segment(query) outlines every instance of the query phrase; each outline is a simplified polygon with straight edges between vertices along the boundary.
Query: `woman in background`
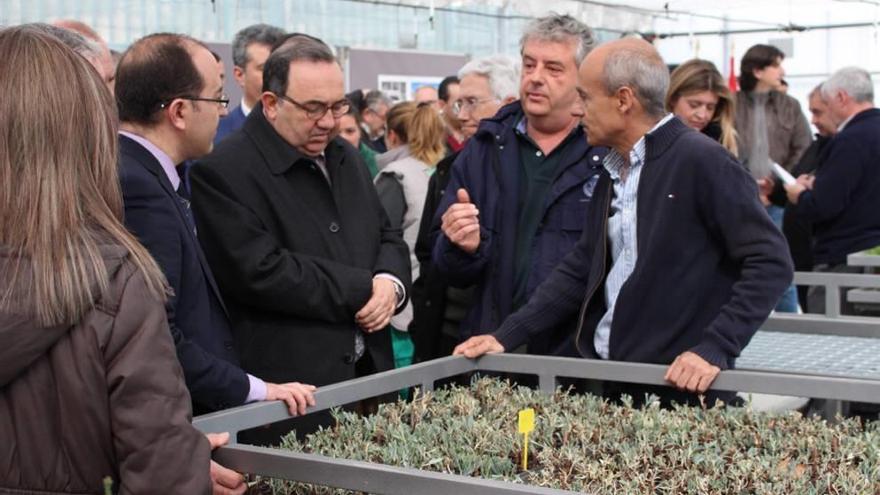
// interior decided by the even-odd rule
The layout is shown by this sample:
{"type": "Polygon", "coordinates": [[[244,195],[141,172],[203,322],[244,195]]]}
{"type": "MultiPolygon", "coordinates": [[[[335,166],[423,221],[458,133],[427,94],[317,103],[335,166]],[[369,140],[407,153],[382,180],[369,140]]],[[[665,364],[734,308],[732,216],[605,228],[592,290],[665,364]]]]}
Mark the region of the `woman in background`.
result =
{"type": "Polygon", "coordinates": [[[734,156],[738,156],[734,98],[714,64],[706,60],[692,59],[677,67],[671,74],[669,88],[666,99],[666,109],[677,116],[687,125],[715,139],[734,156]]]}
{"type": "MultiPolygon", "coordinates": [[[[377,158],[379,173],[375,180],[379,197],[390,220],[392,228],[400,228],[410,251],[412,279],[417,280],[419,273],[419,262],[415,255],[415,246],[428,189],[429,180],[434,171],[434,166],[445,155],[445,126],[434,107],[425,103],[404,102],[396,104],[388,111],[385,138],[388,151],[377,158]]],[[[412,342],[406,332],[413,317],[411,301],[404,310],[393,317],[391,321],[395,358],[399,365],[410,364],[412,357],[412,342]]]]}
{"type": "Polygon", "coordinates": [[[111,94],[89,63],[55,38],[26,25],[0,31],[0,57],[5,65],[0,77],[0,177],[0,439],[0,492],[57,493],[104,493],[103,479],[109,477],[118,493],[211,493],[209,440],[190,425],[190,401],[167,324],[164,306],[166,281],[151,256],[122,226],[122,199],[117,174],[117,131],[115,106],[111,94]]]}
{"type": "Polygon", "coordinates": [[[339,119],[340,124],[339,129],[340,136],[351,144],[359,151],[370,173],[371,178],[375,179],[378,172],[376,161],[376,153],[362,138],[363,133],[362,128],[362,120],[360,114],[356,109],[354,104],[349,106],[349,111],[339,119]]]}

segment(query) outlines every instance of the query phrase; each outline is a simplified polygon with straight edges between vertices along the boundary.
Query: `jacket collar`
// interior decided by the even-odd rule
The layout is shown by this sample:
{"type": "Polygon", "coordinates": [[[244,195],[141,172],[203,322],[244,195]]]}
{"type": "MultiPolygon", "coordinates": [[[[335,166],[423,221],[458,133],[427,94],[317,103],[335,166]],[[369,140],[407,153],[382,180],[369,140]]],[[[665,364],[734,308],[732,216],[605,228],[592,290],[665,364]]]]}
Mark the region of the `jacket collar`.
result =
{"type": "Polygon", "coordinates": [[[518,100],[504,106],[491,118],[485,119],[480,122],[475,138],[484,139],[486,138],[499,140],[508,135],[512,135],[511,131],[513,130],[524,114],[520,101],[518,100]]]}
{"type": "Polygon", "coordinates": [[[875,108],[871,108],[862,111],[853,115],[847,123],[843,130],[845,130],[854,124],[863,120],[871,118],[880,115],[880,109],[875,108]]]}
{"type": "Polygon", "coordinates": [[[120,153],[125,153],[130,155],[140,163],[147,171],[156,176],[163,189],[172,197],[176,194],[176,190],[169,177],[157,158],[146,148],[142,144],[123,134],[118,135],[120,149],[120,153]]]}
{"type": "MultiPolygon", "coordinates": [[[[283,174],[295,164],[301,161],[313,162],[314,158],[301,153],[283,139],[265,117],[262,108],[262,103],[258,103],[249,114],[243,126],[243,130],[254,142],[266,161],[268,167],[273,174],[278,175],[283,174]]],[[[334,139],[329,142],[324,152],[327,165],[341,161],[342,151],[341,145],[334,139]]]]}
{"type": "Polygon", "coordinates": [[[645,135],[645,144],[646,148],[645,157],[646,164],[662,155],[665,151],[669,149],[675,140],[684,133],[693,130],[686,126],[679,118],[671,118],[662,126],[645,135]]]}

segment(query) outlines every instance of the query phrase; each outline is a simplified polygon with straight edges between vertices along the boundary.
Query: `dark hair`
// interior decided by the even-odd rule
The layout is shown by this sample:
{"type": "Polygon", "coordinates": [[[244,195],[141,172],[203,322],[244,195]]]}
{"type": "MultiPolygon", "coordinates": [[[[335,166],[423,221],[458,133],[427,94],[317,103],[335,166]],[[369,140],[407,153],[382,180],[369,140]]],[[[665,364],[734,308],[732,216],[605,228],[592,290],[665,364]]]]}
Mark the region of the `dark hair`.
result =
{"type": "Polygon", "coordinates": [[[443,101],[448,103],[449,95],[449,86],[455,84],[459,84],[460,82],[457,76],[448,76],[441,81],[438,88],[438,98],[443,101]]]}
{"type": "Polygon", "coordinates": [[[244,68],[248,61],[247,47],[254,43],[266,45],[270,47],[274,46],[277,42],[285,36],[285,32],[280,28],[266,24],[256,24],[247,27],[237,32],[233,39],[232,46],[233,65],[244,68]]]}
{"type": "Polygon", "coordinates": [[[115,91],[120,121],[151,125],[158,121],[158,112],[163,104],[175,98],[188,95],[198,95],[204,88],[205,84],[193,61],[192,49],[196,46],[207,48],[203,43],[184,35],[165,33],[159,33],[146,36],[136,41],[123,55],[118,67],[115,91]]]}
{"type": "Polygon", "coordinates": [[[295,34],[289,37],[270,54],[264,66],[263,77],[263,92],[268,91],[280,95],[285,94],[288,86],[290,64],[297,61],[336,63],[336,59],[328,45],[316,38],[307,35],[295,34]]]}
{"type": "Polygon", "coordinates": [[[748,49],[741,60],[739,82],[741,90],[747,92],[753,91],[757,84],[757,80],[754,75],[754,70],[759,70],[778,63],[785,57],[784,53],[776,47],[770,45],[758,44],[748,49]]]}
{"type": "Polygon", "coordinates": [[[362,118],[361,113],[354,104],[351,104],[348,111],[343,115],[349,115],[353,117],[359,127],[363,122],[362,118]]]}
{"type": "Polygon", "coordinates": [[[355,109],[358,113],[362,112],[365,106],[364,94],[363,90],[359,89],[355,89],[346,95],[346,99],[351,103],[351,108],[355,109]]]}

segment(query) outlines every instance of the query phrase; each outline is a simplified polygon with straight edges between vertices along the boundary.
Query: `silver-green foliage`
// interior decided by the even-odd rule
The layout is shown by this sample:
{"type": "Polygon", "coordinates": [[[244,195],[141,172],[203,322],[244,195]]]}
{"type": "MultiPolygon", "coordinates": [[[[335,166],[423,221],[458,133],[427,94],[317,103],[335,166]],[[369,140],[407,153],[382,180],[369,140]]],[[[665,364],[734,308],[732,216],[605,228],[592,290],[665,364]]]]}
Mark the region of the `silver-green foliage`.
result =
{"type": "MultiPolygon", "coordinates": [[[[305,445],[298,443],[291,434],[281,448],[341,458],[537,485],[598,494],[636,493],[767,494],[880,494],[880,421],[863,426],[856,420],[844,420],[833,426],[817,418],[803,418],[799,413],[775,414],[753,412],[747,408],[691,408],[662,409],[654,402],[642,409],[614,405],[590,395],[572,395],[560,390],[550,397],[533,390],[490,379],[480,379],[469,388],[453,388],[416,396],[412,402],[383,405],[374,416],[362,417],[350,412],[333,411],[338,425],[309,436],[305,445]],[[537,421],[530,439],[529,472],[520,472],[521,436],[516,434],[518,410],[534,407],[537,421]]],[[[272,479],[265,488],[272,493],[339,493],[343,492],[272,479]]]]}

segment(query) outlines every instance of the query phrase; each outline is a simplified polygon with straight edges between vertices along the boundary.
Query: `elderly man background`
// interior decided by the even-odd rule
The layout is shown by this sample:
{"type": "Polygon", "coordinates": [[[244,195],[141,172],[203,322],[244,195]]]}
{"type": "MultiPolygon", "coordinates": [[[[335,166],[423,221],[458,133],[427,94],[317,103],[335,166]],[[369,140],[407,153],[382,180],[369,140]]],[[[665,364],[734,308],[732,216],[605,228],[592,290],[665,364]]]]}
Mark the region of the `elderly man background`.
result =
{"type": "MultiPolygon", "coordinates": [[[[459,340],[459,326],[470,307],[472,299],[472,290],[448,286],[443,276],[434,268],[431,257],[432,246],[430,234],[434,216],[449,182],[451,168],[460,153],[455,151],[438,163],[430,180],[415,253],[421,264],[420,276],[413,285],[414,321],[409,325],[414,344],[416,360],[426,360],[449,355],[459,340]]],[[[509,104],[517,99],[520,75],[519,62],[502,54],[474,60],[462,67],[455,79],[455,98],[450,100],[444,111],[444,120],[455,119],[465,144],[476,132],[480,121],[494,116],[501,107],[509,104]]]]}
{"type": "Polygon", "coordinates": [[[370,90],[365,93],[363,97],[363,111],[361,112],[364,134],[362,139],[377,153],[385,153],[388,149],[384,141],[385,126],[387,118],[387,113],[391,106],[391,101],[381,90],[370,90]]]}
{"type": "MultiPolygon", "coordinates": [[[[789,201],[796,205],[795,214],[813,223],[815,242],[813,247],[814,271],[847,273],[861,271],[861,267],[849,267],[845,261],[848,254],[880,245],[880,135],[880,111],[874,107],[873,83],[870,74],[861,68],[847,67],[836,72],[821,87],[821,93],[833,123],[839,131],[827,146],[815,175],[800,175],[796,184],[785,186],[789,201]]],[[[808,306],[811,312],[825,313],[824,288],[819,286],[809,289],[808,306]]],[[[863,314],[844,299],[844,311],[849,314],[863,314]]]]}
{"type": "MultiPolygon", "coordinates": [[[[536,20],[527,27],[521,39],[522,72],[519,91],[520,100],[504,106],[491,118],[483,120],[453,166],[451,179],[434,220],[433,264],[456,287],[476,286],[474,303],[461,327],[461,340],[472,335],[494,331],[506,317],[522,305],[576,242],[584,225],[584,217],[593,204],[592,198],[605,150],[590,146],[572,109],[577,103],[577,67],[596,43],[590,27],[567,15],[552,15],[536,20]]],[[[575,355],[570,322],[560,322],[560,326],[531,341],[528,350],[532,354],[575,355]]],[[[461,105],[470,111],[495,99],[486,93],[461,98],[461,105]]],[[[466,125],[473,129],[474,119],[466,125]]]]}
{"type": "MultiPolygon", "coordinates": [[[[768,200],[774,204],[785,208],[783,218],[782,229],[788,243],[795,271],[811,271],[814,265],[812,252],[813,246],[812,221],[796,214],[796,206],[789,202],[782,182],[768,177],[758,181],[763,194],[768,194],[768,200]]],[[[813,174],[817,168],[831,138],[837,133],[837,129],[831,118],[827,103],[821,97],[821,84],[812,90],[808,97],[812,123],[818,131],[814,140],[791,171],[795,177],[805,174],[813,174]]],[[[797,286],[798,302],[805,312],[809,312],[807,293],[809,286],[797,286]]]]}
{"type": "MultiPolygon", "coordinates": [[[[698,403],[697,393],[705,393],[721,369],[733,367],[736,358],[772,310],[793,274],[784,239],[759,202],[755,181],[717,142],[691,129],[663,109],[670,74],[655,48],[641,40],[625,39],[604,44],[589,54],[580,66],[578,89],[583,101],[582,120],[593,143],[610,146],[581,239],[522,309],[510,316],[493,334],[474,337],[456,348],[455,353],[470,357],[512,349],[565,322],[577,321],[574,336],[579,353],[586,358],[669,364],[665,379],[683,392],[663,387],[645,387],[605,383],[605,394],[615,399],[625,392],[641,404],[647,391],[658,395],[662,402],[698,403]]],[[[709,402],[732,399],[733,393],[709,393],[709,402]]]]}
{"type": "Polygon", "coordinates": [[[92,64],[98,72],[100,76],[112,93],[114,91],[115,79],[115,63],[106,42],[96,31],[86,24],[80,21],[72,20],[60,20],[53,23],[55,26],[72,31],[81,35],[94,44],[93,55],[87,55],[83,54],[92,64]]]}

